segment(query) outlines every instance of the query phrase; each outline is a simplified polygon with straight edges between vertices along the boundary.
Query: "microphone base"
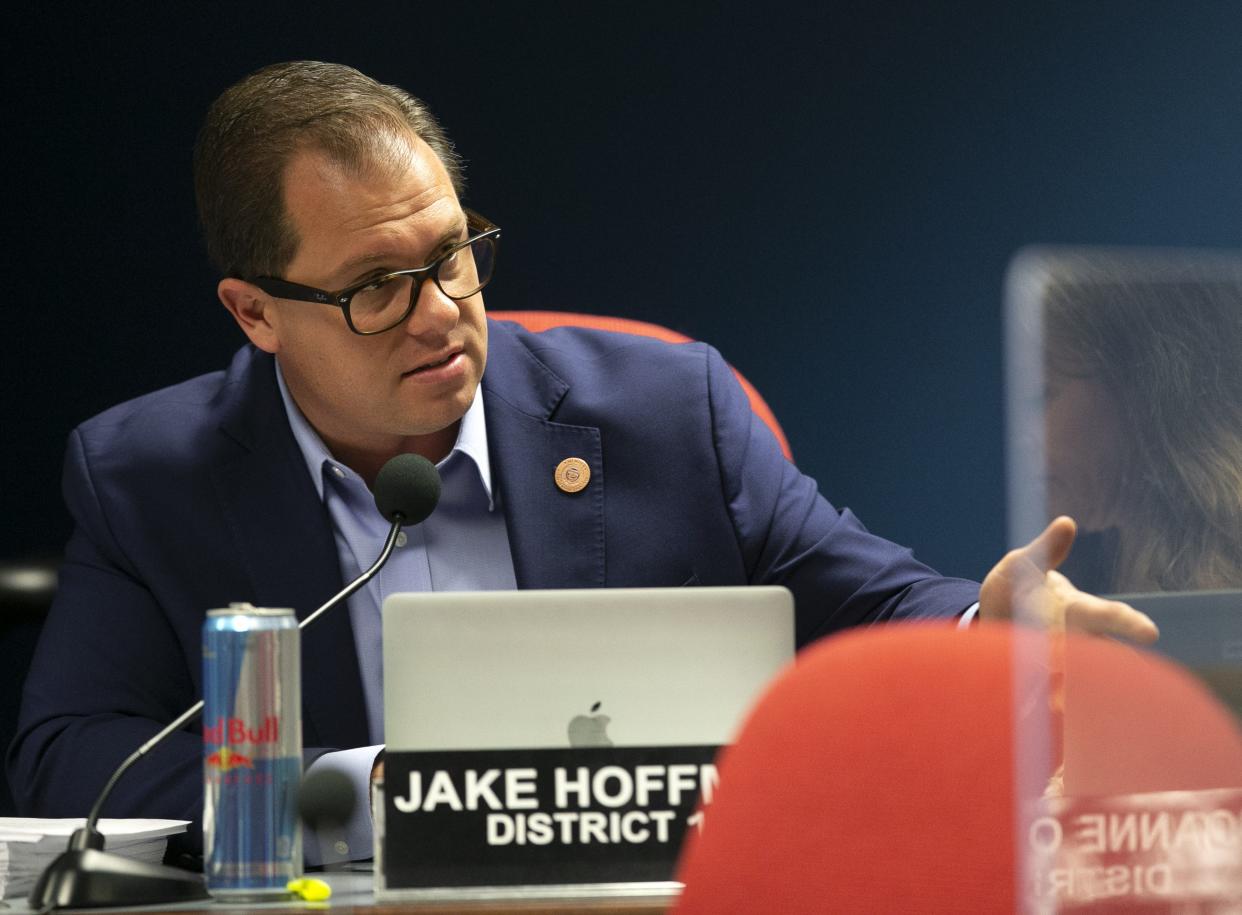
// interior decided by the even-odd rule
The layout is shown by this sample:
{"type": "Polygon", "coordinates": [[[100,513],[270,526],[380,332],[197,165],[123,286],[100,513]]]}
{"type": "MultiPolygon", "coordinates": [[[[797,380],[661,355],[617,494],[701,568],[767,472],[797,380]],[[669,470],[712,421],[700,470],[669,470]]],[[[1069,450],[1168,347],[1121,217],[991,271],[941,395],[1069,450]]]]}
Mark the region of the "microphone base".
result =
{"type": "Polygon", "coordinates": [[[136,861],[119,855],[88,848],[66,851],[56,858],[40,876],[29,896],[28,905],[35,910],[116,906],[127,907],[166,904],[210,899],[202,876],[162,865],[136,861]]]}

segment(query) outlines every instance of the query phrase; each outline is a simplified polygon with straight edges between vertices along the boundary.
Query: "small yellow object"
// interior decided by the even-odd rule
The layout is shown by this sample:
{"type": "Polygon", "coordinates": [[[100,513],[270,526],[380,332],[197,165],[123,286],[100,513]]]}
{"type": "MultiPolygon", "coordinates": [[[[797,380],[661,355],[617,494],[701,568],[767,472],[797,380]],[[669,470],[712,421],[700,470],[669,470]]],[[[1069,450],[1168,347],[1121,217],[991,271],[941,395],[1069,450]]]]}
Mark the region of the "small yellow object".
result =
{"type": "Polygon", "coordinates": [[[331,895],[331,887],[325,882],[315,878],[305,877],[290,881],[287,885],[288,891],[306,901],[315,902],[327,900],[331,895]]]}

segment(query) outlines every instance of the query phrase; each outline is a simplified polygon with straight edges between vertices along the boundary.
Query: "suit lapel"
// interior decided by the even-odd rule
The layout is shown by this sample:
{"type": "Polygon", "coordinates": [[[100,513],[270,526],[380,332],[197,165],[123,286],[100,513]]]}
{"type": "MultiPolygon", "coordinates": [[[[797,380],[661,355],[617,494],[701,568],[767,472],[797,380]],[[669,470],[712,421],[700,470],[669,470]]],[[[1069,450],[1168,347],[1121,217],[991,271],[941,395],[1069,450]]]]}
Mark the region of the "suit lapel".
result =
{"type": "MultiPolygon", "coordinates": [[[[248,599],[257,606],[293,607],[301,620],[342,588],[338,557],[330,519],[314,488],[289,427],[277,386],[271,357],[247,349],[234,362],[229,374],[242,376],[229,387],[233,401],[226,406],[220,431],[236,444],[232,457],[213,466],[213,478],[239,554],[239,566],[247,570],[253,591],[248,599]]],[[[306,742],[311,745],[362,746],[368,742],[365,707],[348,607],[338,605],[302,633],[303,722],[306,742]]]]}
{"type": "Polygon", "coordinates": [[[604,470],[600,429],[553,422],[552,417],[568,392],[570,386],[541,362],[507,326],[490,322],[489,359],[483,382],[490,456],[499,497],[505,516],[517,585],[522,589],[604,586],[606,573],[604,536],[604,470]],[[563,492],[553,477],[559,462],[572,456],[587,462],[591,474],[588,486],[576,493],[563,492]]]}

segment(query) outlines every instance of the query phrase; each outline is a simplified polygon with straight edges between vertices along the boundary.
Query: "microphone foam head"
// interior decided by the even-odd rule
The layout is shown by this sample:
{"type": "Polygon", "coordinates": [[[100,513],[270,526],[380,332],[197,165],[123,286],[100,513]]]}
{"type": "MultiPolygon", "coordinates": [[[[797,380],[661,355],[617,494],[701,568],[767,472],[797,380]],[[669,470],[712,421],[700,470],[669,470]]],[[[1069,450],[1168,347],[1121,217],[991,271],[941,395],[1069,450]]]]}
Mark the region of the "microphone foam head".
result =
{"type": "Polygon", "coordinates": [[[441,481],[435,466],[427,459],[419,455],[408,453],[391,458],[380,470],[374,483],[374,497],[377,508],[381,514],[391,522],[395,522],[399,515],[404,525],[417,524],[426,519],[436,507],[441,494],[441,481]]]}
{"type": "Polygon", "coordinates": [[[298,804],[300,817],[310,828],[339,828],[348,822],[357,803],[356,793],[350,778],[338,770],[316,770],[304,777],[299,791],[298,804]]]}

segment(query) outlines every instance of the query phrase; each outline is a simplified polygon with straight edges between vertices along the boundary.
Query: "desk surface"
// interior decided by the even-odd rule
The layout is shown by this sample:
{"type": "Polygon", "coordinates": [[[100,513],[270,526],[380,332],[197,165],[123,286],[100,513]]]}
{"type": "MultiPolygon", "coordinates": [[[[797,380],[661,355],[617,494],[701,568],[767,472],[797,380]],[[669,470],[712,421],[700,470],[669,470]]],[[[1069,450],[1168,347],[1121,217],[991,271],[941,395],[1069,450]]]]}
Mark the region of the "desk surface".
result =
{"type": "MultiPolygon", "coordinates": [[[[135,910],[145,913],[202,913],[206,915],[239,915],[243,913],[320,912],[326,908],[341,912],[356,912],[360,915],[396,915],[401,912],[419,915],[509,915],[538,912],[550,915],[573,915],[580,912],[589,915],[664,915],[673,902],[673,897],[636,897],[603,899],[509,900],[492,901],[440,900],[389,902],[376,903],[373,891],[373,877],[371,873],[346,872],[316,875],[327,881],[334,891],[327,903],[279,902],[258,904],[190,903],[176,906],[150,907],[135,910]]],[[[8,901],[8,908],[0,908],[2,915],[27,915],[32,912],[23,899],[8,901]]],[[[92,913],[116,912],[121,909],[92,909],[92,913]]]]}

